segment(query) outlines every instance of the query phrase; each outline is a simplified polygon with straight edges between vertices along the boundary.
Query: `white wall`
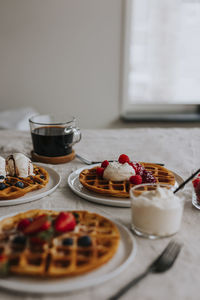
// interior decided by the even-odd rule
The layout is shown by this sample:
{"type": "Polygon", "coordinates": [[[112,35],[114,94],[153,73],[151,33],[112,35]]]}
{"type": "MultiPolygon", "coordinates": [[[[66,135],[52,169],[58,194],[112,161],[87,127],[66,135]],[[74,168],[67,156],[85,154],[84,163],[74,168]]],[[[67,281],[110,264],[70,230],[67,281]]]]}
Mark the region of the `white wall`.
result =
{"type": "Polygon", "coordinates": [[[112,123],[119,115],[119,82],[121,26],[122,8],[122,0],[0,0],[0,110],[29,106],[33,107],[42,113],[47,112],[62,111],[78,116],[80,128],[101,128],[110,127],[112,123]]]}

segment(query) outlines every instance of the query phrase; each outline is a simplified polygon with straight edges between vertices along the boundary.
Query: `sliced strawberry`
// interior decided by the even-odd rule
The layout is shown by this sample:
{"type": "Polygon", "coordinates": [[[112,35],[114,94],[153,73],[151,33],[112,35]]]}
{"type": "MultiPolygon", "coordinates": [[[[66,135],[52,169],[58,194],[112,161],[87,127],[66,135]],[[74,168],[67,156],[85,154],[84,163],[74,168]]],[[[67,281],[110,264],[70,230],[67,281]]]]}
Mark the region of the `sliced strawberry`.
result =
{"type": "Polygon", "coordinates": [[[134,175],[136,176],[131,176],[129,179],[129,181],[133,184],[137,185],[142,183],[142,177],[139,175],[134,175]]]}
{"type": "Polygon", "coordinates": [[[97,167],[96,172],[98,176],[103,177],[104,170],[105,169],[101,167],[97,167]]]}
{"type": "Polygon", "coordinates": [[[22,219],[18,224],[17,229],[21,231],[24,231],[25,227],[26,228],[29,224],[30,226],[31,220],[27,218],[26,219],[22,219]]]}
{"type": "Polygon", "coordinates": [[[76,225],[76,220],[73,214],[71,213],[65,212],[61,212],[58,216],[55,221],[54,227],[57,232],[65,232],[70,231],[74,229],[76,225]]]}
{"type": "Polygon", "coordinates": [[[48,220],[48,216],[46,215],[42,215],[33,220],[33,222],[25,228],[23,232],[25,233],[23,234],[34,234],[41,231],[48,229],[51,225],[50,221],[48,220]]]}
{"type": "Polygon", "coordinates": [[[108,160],[104,160],[101,164],[102,169],[103,168],[106,168],[109,164],[108,160]]]}
{"type": "Polygon", "coordinates": [[[130,161],[129,157],[125,154],[121,154],[118,159],[118,162],[122,164],[127,163],[125,162],[129,163],[130,161]]]}
{"type": "Polygon", "coordinates": [[[192,181],[194,188],[196,188],[200,182],[200,178],[197,178],[192,181]]]}

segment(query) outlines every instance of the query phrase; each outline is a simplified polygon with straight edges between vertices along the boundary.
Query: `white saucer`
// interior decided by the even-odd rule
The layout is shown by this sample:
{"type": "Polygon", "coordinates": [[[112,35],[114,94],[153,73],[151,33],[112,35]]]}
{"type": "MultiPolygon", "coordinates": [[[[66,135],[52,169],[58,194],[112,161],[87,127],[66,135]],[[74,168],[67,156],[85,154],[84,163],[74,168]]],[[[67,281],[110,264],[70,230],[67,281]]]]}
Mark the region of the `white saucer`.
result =
{"type": "MultiPolygon", "coordinates": [[[[121,239],[120,240],[118,251],[110,261],[101,267],[96,270],[83,275],[76,276],[72,278],[54,279],[48,279],[20,277],[14,276],[6,278],[0,278],[0,287],[8,290],[26,293],[41,294],[60,293],[76,291],[84,288],[91,287],[96,285],[107,281],[118,275],[131,263],[135,256],[137,247],[136,245],[136,241],[131,232],[125,227],[112,219],[112,220],[117,226],[119,230],[121,239]]],[[[6,217],[7,216],[3,216],[0,220],[6,217]]]]}
{"type": "Polygon", "coordinates": [[[46,196],[53,192],[58,186],[60,183],[61,179],[59,174],[53,169],[42,164],[37,164],[45,168],[49,175],[49,181],[47,185],[44,188],[30,192],[19,198],[8,200],[0,200],[0,206],[9,206],[13,205],[22,204],[37,200],[46,196]]]}
{"type": "MultiPolygon", "coordinates": [[[[82,170],[86,169],[86,167],[83,167],[79,169],[70,174],[68,178],[68,184],[72,191],[79,196],[87,200],[100,204],[112,206],[123,207],[129,207],[131,206],[129,198],[121,198],[106,196],[101,195],[86,189],[82,185],[79,180],[79,174],[80,174],[82,170]]],[[[177,173],[173,172],[176,181],[175,186],[176,187],[182,183],[183,182],[183,178],[179,175],[177,173]]],[[[99,165],[100,164],[95,164],[93,165],[87,166],[88,169],[99,165]]]]}

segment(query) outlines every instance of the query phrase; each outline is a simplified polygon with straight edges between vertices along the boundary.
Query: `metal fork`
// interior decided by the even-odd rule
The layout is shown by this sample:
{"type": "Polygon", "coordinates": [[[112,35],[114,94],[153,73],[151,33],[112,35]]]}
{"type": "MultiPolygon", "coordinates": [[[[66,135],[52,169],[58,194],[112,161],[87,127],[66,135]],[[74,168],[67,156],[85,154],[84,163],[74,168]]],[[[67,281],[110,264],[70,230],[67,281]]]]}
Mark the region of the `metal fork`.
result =
{"type": "MultiPolygon", "coordinates": [[[[82,157],[83,156],[81,156],[77,154],[76,153],[76,157],[83,162],[88,165],[97,164],[98,163],[102,163],[102,161],[92,161],[82,157]]],[[[162,163],[154,163],[161,166],[164,166],[164,164],[162,163]]],[[[115,160],[108,160],[109,162],[113,162],[115,160]]]]}
{"type": "Polygon", "coordinates": [[[137,277],[132,280],[115,294],[115,295],[108,299],[111,300],[116,300],[118,299],[124,294],[132,287],[137,284],[140,280],[147,276],[150,273],[159,273],[167,271],[173,264],[175,261],[181,249],[182,245],[173,241],[171,241],[164,250],[152,264],[141,274],[137,277]]]}

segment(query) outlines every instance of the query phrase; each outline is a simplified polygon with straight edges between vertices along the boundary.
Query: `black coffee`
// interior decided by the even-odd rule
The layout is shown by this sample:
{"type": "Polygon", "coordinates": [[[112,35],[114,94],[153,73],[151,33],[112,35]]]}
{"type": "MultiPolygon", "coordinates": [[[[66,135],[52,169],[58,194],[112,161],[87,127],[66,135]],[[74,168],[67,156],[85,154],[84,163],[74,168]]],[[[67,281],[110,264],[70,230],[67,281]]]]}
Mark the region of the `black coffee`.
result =
{"type": "Polygon", "coordinates": [[[73,148],[69,145],[72,143],[73,139],[73,132],[70,132],[70,129],[66,134],[66,128],[61,127],[57,126],[47,126],[45,127],[40,127],[33,130],[31,134],[32,136],[32,140],[33,144],[34,152],[40,155],[52,157],[59,156],[63,156],[71,153],[73,148]]]}

